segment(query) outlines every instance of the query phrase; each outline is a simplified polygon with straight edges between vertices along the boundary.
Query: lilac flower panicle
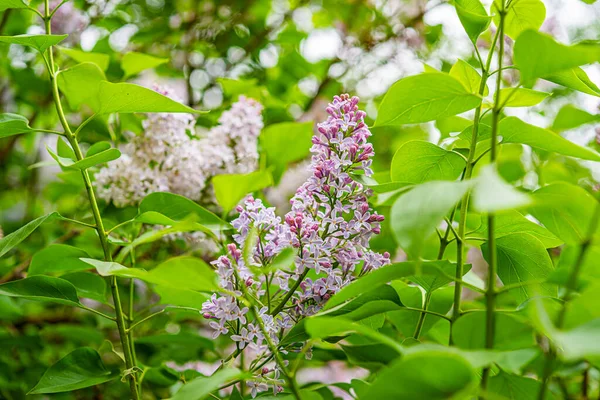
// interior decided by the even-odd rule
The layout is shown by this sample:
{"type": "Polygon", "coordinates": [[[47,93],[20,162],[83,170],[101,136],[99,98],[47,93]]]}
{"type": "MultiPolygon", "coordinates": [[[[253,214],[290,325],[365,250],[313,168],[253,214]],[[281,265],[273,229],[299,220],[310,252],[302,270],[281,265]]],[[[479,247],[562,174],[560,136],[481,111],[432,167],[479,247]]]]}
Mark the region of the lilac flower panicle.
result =
{"type": "MultiPolygon", "coordinates": [[[[261,200],[249,197],[236,208],[240,216],[231,223],[237,233],[233,236],[235,243],[227,245],[227,254],[212,262],[220,278],[220,286],[228,291],[215,295],[203,305],[204,316],[208,319],[216,337],[223,334],[231,334],[231,338],[241,349],[250,348],[259,360],[270,357],[264,336],[265,332],[274,344],[278,345],[285,332],[302,318],[317,313],[328,299],[359,276],[390,262],[388,253],[380,254],[369,249],[369,239],[379,232],[383,218],[369,206],[368,199],[373,192],[351,178],[351,174],[362,173],[368,176],[372,175],[371,165],[374,149],[367,139],[372,135],[364,122],[365,113],[357,108],[359,98],[342,95],[334,98],[327,108],[329,119],[317,125],[317,132],[312,139],[310,175],[291,200],[291,210],[283,219],[277,216],[274,208],[265,206],[261,200]],[[290,246],[296,253],[293,267],[289,270],[282,269],[268,274],[252,274],[258,269],[269,266],[276,256],[290,246]],[[241,295],[240,285],[245,285],[248,292],[257,299],[268,298],[256,316],[248,312],[232,294],[241,295]],[[252,230],[256,232],[258,239],[246,266],[240,249],[244,248],[252,230]],[[257,318],[261,320],[265,328],[264,334],[258,327],[257,318]],[[312,269],[317,276],[313,279],[306,277],[312,269]]],[[[254,395],[272,385],[276,394],[280,389],[279,371],[276,366],[271,373],[262,372],[247,384],[254,395]]],[[[289,346],[280,348],[282,352],[295,350],[289,346]]]]}
{"type": "MultiPolygon", "coordinates": [[[[175,193],[203,203],[215,203],[214,196],[208,183],[211,177],[219,174],[248,173],[257,169],[258,157],[257,143],[259,134],[263,126],[262,113],[262,105],[254,100],[240,96],[239,100],[228,110],[222,113],[218,125],[210,130],[204,138],[197,137],[195,130],[195,119],[191,114],[179,113],[150,113],[143,122],[144,131],[141,135],[133,137],[129,143],[124,146],[121,157],[96,173],[96,186],[100,197],[107,201],[111,201],[117,206],[137,205],[148,194],[161,191],[175,193]]],[[[180,101],[170,90],[155,88],[159,93],[180,101]]]]}

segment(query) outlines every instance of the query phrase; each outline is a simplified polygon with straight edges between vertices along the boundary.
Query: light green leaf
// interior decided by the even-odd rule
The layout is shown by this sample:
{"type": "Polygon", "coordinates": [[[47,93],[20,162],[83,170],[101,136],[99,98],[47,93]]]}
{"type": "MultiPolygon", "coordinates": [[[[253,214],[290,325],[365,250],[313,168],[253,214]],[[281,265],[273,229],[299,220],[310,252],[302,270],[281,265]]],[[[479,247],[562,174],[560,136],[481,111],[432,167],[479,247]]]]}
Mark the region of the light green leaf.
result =
{"type": "MultiPolygon", "coordinates": [[[[536,345],[533,329],[529,326],[521,321],[517,318],[505,313],[496,312],[496,322],[494,340],[494,350],[514,350],[530,348],[536,345]]],[[[486,311],[471,311],[458,318],[453,325],[452,332],[453,340],[456,346],[465,349],[482,349],[486,348],[485,342],[486,338],[486,311]]]]}
{"type": "Polygon", "coordinates": [[[79,307],[80,305],[75,287],[68,281],[58,278],[46,276],[33,276],[22,279],[5,283],[0,285],[0,295],[23,298],[31,300],[52,302],[79,307]]]}
{"type": "MultiPolygon", "coordinates": [[[[456,264],[448,262],[447,260],[440,261],[428,262],[427,272],[436,272],[434,271],[429,271],[429,266],[434,266],[439,269],[439,274],[425,274],[409,276],[407,279],[419,285],[427,292],[432,292],[443,287],[452,281],[451,277],[454,277],[456,273],[456,264]]],[[[465,265],[463,269],[463,274],[468,273],[471,268],[471,265],[465,265]]]]}
{"type": "Polygon", "coordinates": [[[211,377],[199,377],[188,383],[182,386],[180,390],[170,399],[172,400],[201,400],[205,399],[213,392],[223,385],[236,380],[248,378],[248,374],[233,367],[228,367],[216,372],[211,377]]]}
{"type": "MultiPolygon", "coordinates": [[[[496,215],[495,220],[495,236],[497,238],[516,233],[524,233],[529,234],[535,237],[543,243],[545,248],[554,248],[559,246],[564,243],[546,228],[531,221],[517,211],[509,210],[496,215]]],[[[487,223],[487,217],[481,217],[481,224],[475,232],[470,232],[467,236],[477,237],[486,239],[488,234],[487,223]]]]}
{"type": "Polygon", "coordinates": [[[32,47],[42,53],[46,51],[48,48],[57,44],[64,40],[68,35],[35,35],[23,34],[25,35],[7,36],[0,36],[0,42],[19,45],[32,47]]]}
{"type": "Polygon", "coordinates": [[[111,375],[110,371],[105,367],[99,354],[94,349],[87,347],[83,347],[73,351],[46,370],[40,380],[36,385],[28,394],[42,394],[66,392],[97,385],[117,378],[119,375],[111,375]]]}
{"type": "Polygon", "coordinates": [[[434,123],[438,129],[443,137],[448,137],[452,133],[457,132],[461,132],[465,129],[473,124],[472,121],[462,117],[456,116],[450,116],[438,120],[434,123]]]}
{"type": "Polygon", "coordinates": [[[195,309],[201,310],[204,302],[211,297],[207,293],[203,293],[160,285],[155,285],[154,290],[160,297],[161,304],[167,304],[182,307],[197,308],[195,309]]]}
{"type": "Polygon", "coordinates": [[[461,83],[449,75],[440,73],[425,73],[404,78],[395,83],[387,92],[379,108],[375,126],[410,124],[430,121],[458,114],[477,107],[481,102],[481,98],[467,91],[461,83]]]}
{"type": "Polygon", "coordinates": [[[545,76],[542,78],[551,82],[588,94],[595,96],[600,97],[600,88],[593,82],[589,78],[585,71],[578,67],[558,72],[545,76]]]}
{"type": "Polygon", "coordinates": [[[110,60],[110,56],[108,54],[91,52],[82,51],[63,47],[59,47],[60,51],[77,62],[79,63],[90,62],[96,64],[102,71],[106,71],[109,65],[110,60]]]}
{"type": "Polygon", "coordinates": [[[106,81],[101,81],[98,90],[98,104],[97,108],[92,107],[97,114],[120,113],[154,113],[158,112],[165,113],[203,113],[205,112],[193,109],[159,93],[141,86],[129,83],[113,83],[106,81]]]}
{"type": "Polygon", "coordinates": [[[20,0],[0,0],[0,11],[3,11],[7,9],[11,9],[28,8],[28,4],[24,2],[26,1],[20,0]]]}
{"type": "Polygon", "coordinates": [[[305,323],[306,330],[313,339],[317,338],[322,339],[333,336],[340,336],[349,333],[356,333],[386,345],[397,352],[399,354],[403,354],[404,350],[402,346],[396,341],[391,338],[380,333],[366,326],[348,319],[340,317],[335,317],[321,316],[308,318],[305,323]]]}
{"type": "Polygon", "coordinates": [[[591,220],[596,201],[592,196],[581,187],[564,182],[557,182],[541,188],[535,191],[532,196],[534,199],[536,206],[530,209],[531,214],[549,230],[554,234],[566,242],[572,244],[578,244],[582,242],[587,235],[588,226],[591,220]]]}
{"type": "Polygon", "coordinates": [[[498,133],[502,138],[502,143],[519,143],[528,145],[536,149],[552,152],[572,157],[595,161],[600,161],[600,154],[597,153],[590,149],[579,146],[572,142],[549,130],[525,123],[516,117],[506,117],[498,125],[498,133]]]}
{"type": "Polygon", "coordinates": [[[440,349],[436,350],[427,349],[410,353],[383,370],[366,390],[360,400],[379,400],[383,399],[406,400],[420,399],[437,400],[456,398],[469,398],[476,388],[478,383],[477,375],[469,363],[465,358],[454,352],[440,349]]]}
{"type": "Polygon", "coordinates": [[[142,71],[147,69],[151,69],[168,62],[170,60],[167,58],[162,58],[156,57],[142,53],[134,52],[127,52],[123,57],[121,63],[121,67],[124,72],[124,79],[135,75],[142,71]]]}
{"type": "Polygon", "coordinates": [[[511,89],[507,88],[500,90],[500,98],[499,102],[505,107],[526,107],[533,106],[540,103],[550,95],[550,93],[541,92],[530,89],[523,88],[511,89]]]}
{"type": "Polygon", "coordinates": [[[434,144],[424,141],[409,141],[400,147],[394,155],[391,165],[391,177],[392,181],[398,181],[415,184],[422,183],[426,181],[439,180],[453,180],[457,179],[465,167],[465,160],[458,154],[444,149],[434,144]]]}
{"type": "Polygon", "coordinates": [[[528,195],[519,191],[509,184],[504,181],[499,175],[494,165],[488,165],[482,169],[479,175],[476,179],[476,183],[473,190],[473,205],[475,210],[488,213],[520,208],[530,205],[532,201],[528,195]]]}
{"type": "Polygon", "coordinates": [[[121,153],[117,148],[113,148],[93,154],[90,156],[78,161],[75,161],[70,158],[62,157],[56,154],[47,146],[47,150],[60,166],[66,168],[84,170],[99,164],[101,164],[120,158],[121,153]]]}
{"type": "Polygon", "coordinates": [[[80,271],[89,269],[89,265],[78,259],[89,256],[85,251],[72,246],[61,244],[52,244],[42,250],[34,254],[28,269],[29,275],[51,274],[69,272],[80,271]]]}
{"type": "Polygon", "coordinates": [[[419,185],[399,197],[394,203],[391,209],[391,226],[395,237],[401,247],[415,256],[420,255],[425,240],[434,233],[437,226],[466,193],[472,182],[459,182],[433,181],[419,185]]]}
{"type": "Polygon", "coordinates": [[[0,257],[1,257],[14,247],[20,243],[26,238],[34,231],[43,223],[51,220],[55,218],[60,218],[60,214],[54,212],[38,218],[30,222],[24,226],[17,230],[3,237],[0,241],[0,257]]]}
{"type": "Polygon", "coordinates": [[[231,210],[247,195],[254,192],[272,185],[274,181],[269,170],[260,170],[246,174],[225,174],[217,175],[212,178],[212,182],[216,198],[220,206],[227,212],[231,210]]]}
{"type": "Polygon", "coordinates": [[[514,60],[521,73],[521,81],[527,86],[533,85],[536,79],[544,77],[579,66],[600,61],[600,45],[589,43],[582,43],[571,46],[567,46],[563,44],[556,42],[551,36],[534,31],[529,30],[522,33],[516,41],[514,48],[514,60]]]}
{"type": "MultiPolygon", "coordinates": [[[[139,216],[149,212],[158,213],[174,221],[182,221],[191,216],[196,218],[195,222],[212,229],[229,229],[231,226],[213,213],[194,202],[182,196],[165,192],[157,192],[148,195],[142,201],[139,206],[139,216]]],[[[162,222],[146,222],[149,223],[155,223],[162,224],[162,222]]]]}
{"type": "Polygon", "coordinates": [[[275,167],[273,173],[274,180],[278,182],[286,167],[289,163],[301,160],[307,157],[310,153],[310,149],[312,145],[311,140],[313,133],[313,122],[307,122],[300,123],[292,122],[282,122],[284,123],[271,124],[264,129],[259,136],[261,147],[266,156],[268,165],[272,165],[275,167]]]}
{"type": "Polygon", "coordinates": [[[0,138],[11,136],[24,133],[32,132],[33,130],[29,125],[29,121],[24,117],[20,115],[16,114],[6,113],[0,113],[0,138]]]}
{"type": "Polygon", "coordinates": [[[101,141],[101,142],[94,143],[87,151],[86,153],[86,157],[89,157],[97,154],[110,149],[112,147],[110,143],[105,141],[101,141]]]}
{"type": "MultiPolygon", "coordinates": [[[[550,276],[554,268],[544,244],[533,236],[525,233],[515,233],[496,239],[497,254],[498,274],[504,285],[516,284],[526,282],[542,280],[550,276]]],[[[518,299],[521,303],[533,296],[540,293],[555,297],[557,296],[557,289],[555,285],[545,284],[539,285],[527,285],[511,291],[518,299]]],[[[482,253],[489,263],[489,245],[486,243],[482,245],[482,253]]]]}
{"type": "Polygon", "coordinates": [[[475,43],[480,34],[486,30],[491,20],[482,4],[479,0],[455,0],[454,4],[460,21],[471,41],[475,43]]]}
{"type": "Polygon", "coordinates": [[[57,80],[60,91],[64,94],[71,108],[77,109],[83,104],[87,104],[93,109],[98,109],[98,93],[100,82],[106,80],[104,73],[97,64],[89,62],[84,62],[67,69],[59,72],[57,80]]]}
{"type": "MultiPolygon", "coordinates": [[[[514,0],[509,3],[506,13],[504,24],[504,30],[506,34],[514,40],[518,38],[522,32],[530,29],[537,31],[542,25],[545,19],[546,11],[544,4],[541,0],[514,0]]],[[[500,9],[499,0],[496,0],[492,8],[494,14],[493,18],[496,26],[499,27],[500,17],[498,10],[500,9]]]]}
{"type": "Polygon", "coordinates": [[[564,331],[556,331],[553,336],[555,343],[562,351],[559,353],[562,359],[569,361],[574,361],[585,358],[592,358],[597,359],[600,355],[600,342],[597,337],[600,337],[600,317],[570,330],[564,331]]]}
{"type": "Polygon", "coordinates": [[[146,282],[178,289],[182,290],[201,291],[209,291],[216,290],[215,273],[203,261],[189,257],[179,257],[181,258],[170,259],[149,272],[145,270],[137,268],[128,268],[116,262],[108,262],[85,258],[80,259],[95,268],[101,276],[114,276],[139,279],[146,282]]]}
{"type": "Polygon", "coordinates": [[[587,124],[600,121],[600,114],[591,114],[585,111],[575,107],[572,105],[568,104],[561,108],[556,116],[552,125],[552,129],[555,131],[563,131],[575,128],[587,124]]]}
{"type": "MultiPolygon", "coordinates": [[[[449,72],[449,75],[453,77],[463,84],[466,90],[474,94],[478,94],[481,83],[481,75],[477,72],[473,66],[466,62],[461,59],[459,59],[452,67],[449,72]]],[[[488,95],[489,90],[486,84],[483,95],[488,95]]]]}

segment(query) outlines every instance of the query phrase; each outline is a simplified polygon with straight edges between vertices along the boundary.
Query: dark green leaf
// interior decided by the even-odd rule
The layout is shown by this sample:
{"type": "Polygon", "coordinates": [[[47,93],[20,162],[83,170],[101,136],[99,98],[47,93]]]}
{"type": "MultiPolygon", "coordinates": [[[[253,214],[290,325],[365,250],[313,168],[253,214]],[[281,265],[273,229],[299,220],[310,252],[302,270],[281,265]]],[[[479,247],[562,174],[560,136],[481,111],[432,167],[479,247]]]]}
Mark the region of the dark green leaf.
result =
{"type": "Polygon", "coordinates": [[[63,279],[45,276],[35,276],[5,283],[0,285],[0,295],[25,298],[30,300],[54,302],[78,307],[80,304],[75,287],[69,282],[63,279]]]}
{"type": "Polygon", "coordinates": [[[75,350],[60,360],[55,364],[48,368],[38,383],[28,394],[36,394],[57,393],[71,391],[100,384],[116,378],[104,365],[98,353],[90,347],[84,347],[75,350]]]}
{"type": "Polygon", "coordinates": [[[72,246],[61,244],[53,244],[34,254],[28,270],[30,275],[51,274],[86,270],[90,268],[88,264],[80,260],[80,258],[90,257],[85,251],[72,246]]]}
{"type": "MultiPolygon", "coordinates": [[[[496,312],[496,322],[494,340],[494,349],[499,350],[513,350],[529,348],[535,345],[535,341],[533,329],[516,318],[507,314],[496,312]]],[[[486,311],[473,311],[465,314],[456,320],[453,325],[452,332],[453,339],[456,346],[466,349],[485,349],[486,327],[486,311]]]]}
{"type": "Polygon", "coordinates": [[[273,174],[275,181],[279,181],[287,165],[292,162],[301,160],[305,158],[310,154],[311,142],[311,138],[313,134],[313,122],[298,123],[292,122],[283,122],[285,123],[272,124],[267,127],[261,132],[260,137],[261,147],[266,156],[268,165],[272,165],[275,167],[273,174]]]}

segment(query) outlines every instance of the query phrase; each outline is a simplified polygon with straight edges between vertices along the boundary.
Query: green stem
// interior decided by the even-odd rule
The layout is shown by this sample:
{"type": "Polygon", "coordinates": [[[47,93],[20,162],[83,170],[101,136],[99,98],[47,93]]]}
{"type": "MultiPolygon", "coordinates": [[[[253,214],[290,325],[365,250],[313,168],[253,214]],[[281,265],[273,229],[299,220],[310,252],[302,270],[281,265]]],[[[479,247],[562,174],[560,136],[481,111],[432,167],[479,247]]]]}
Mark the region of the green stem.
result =
{"type": "Polygon", "coordinates": [[[424,323],[426,316],[429,313],[425,311],[428,307],[431,299],[431,293],[432,292],[428,291],[425,296],[423,307],[424,311],[420,313],[419,319],[417,323],[413,337],[418,340],[420,336],[424,323]]]}
{"type": "Polygon", "coordinates": [[[309,268],[306,268],[304,272],[302,273],[298,279],[290,289],[286,295],[278,305],[270,314],[275,316],[276,315],[285,307],[285,305],[295,292],[310,270],[309,268]]]}
{"type": "MultiPolygon", "coordinates": [[[[493,350],[496,319],[495,311],[497,294],[495,290],[495,285],[497,274],[497,255],[495,231],[495,218],[494,214],[490,213],[487,218],[488,226],[488,246],[489,250],[488,259],[488,272],[486,296],[486,326],[485,347],[493,350]]],[[[496,85],[494,107],[492,114],[491,139],[491,146],[490,155],[492,164],[496,162],[497,156],[498,123],[502,108],[500,101],[500,92],[502,80],[501,72],[496,79],[496,85]]],[[[498,60],[498,71],[502,71],[502,66],[504,51],[504,25],[506,13],[505,4],[504,0],[501,0],[501,9],[498,11],[500,18],[498,30],[499,43],[498,60]]],[[[484,392],[486,391],[491,369],[490,365],[483,370],[481,383],[481,387],[484,392]]]]}
{"type": "MultiPolygon", "coordinates": [[[[125,325],[124,316],[120,299],[118,288],[117,278],[113,276],[111,279],[111,287],[115,310],[116,317],[116,321],[125,358],[127,370],[131,371],[128,377],[130,385],[131,396],[136,400],[140,400],[136,382],[136,375],[133,369],[134,365],[129,342],[125,329],[125,325]]],[[[47,49],[48,55],[48,70],[51,83],[52,94],[58,116],[67,138],[74,151],[76,157],[78,161],[84,158],[78,142],[70,127],[65,115],[61,102],[56,77],[56,71],[54,66],[53,47],[51,46],[47,49]]],[[[110,249],[103,223],[90,178],[87,170],[82,170],[81,172],[84,183],[95,222],[95,226],[104,254],[105,261],[112,261],[110,249]]],[[[49,6],[49,0],[45,0],[45,14],[44,21],[47,34],[51,34],[51,20],[49,6]]]]}

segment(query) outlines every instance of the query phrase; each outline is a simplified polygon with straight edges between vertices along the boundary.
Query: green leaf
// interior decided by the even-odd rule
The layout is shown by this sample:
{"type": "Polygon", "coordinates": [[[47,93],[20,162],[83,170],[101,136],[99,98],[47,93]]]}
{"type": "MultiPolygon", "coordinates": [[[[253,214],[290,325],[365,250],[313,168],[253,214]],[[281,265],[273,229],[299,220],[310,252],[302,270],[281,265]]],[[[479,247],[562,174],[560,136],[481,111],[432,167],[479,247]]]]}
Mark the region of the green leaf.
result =
{"type": "MultiPolygon", "coordinates": [[[[504,30],[506,34],[514,40],[518,38],[522,32],[530,29],[536,31],[541,27],[545,19],[546,11],[544,4],[541,0],[512,0],[506,9],[506,14],[504,22],[504,30]]],[[[499,27],[500,17],[498,10],[500,9],[499,0],[496,0],[492,8],[495,13],[493,17],[495,25],[499,27]]]]}
{"type": "Polygon", "coordinates": [[[67,34],[61,35],[35,35],[23,34],[25,35],[7,36],[0,36],[0,42],[19,45],[32,47],[42,53],[46,51],[50,47],[56,45],[64,40],[68,36],[67,34]]]}
{"type": "Polygon", "coordinates": [[[29,275],[52,274],[68,272],[80,271],[89,269],[89,265],[80,260],[80,258],[90,257],[85,251],[72,246],[61,244],[52,244],[42,250],[34,254],[28,269],[29,275]]]}
{"type": "Polygon", "coordinates": [[[203,113],[205,112],[193,109],[155,91],[141,86],[129,83],[113,83],[106,81],[100,81],[98,89],[98,104],[96,108],[92,107],[96,113],[100,114],[117,113],[154,113],[158,112],[165,113],[203,113]]]}
{"type": "MultiPolygon", "coordinates": [[[[528,348],[532,347],[536,344],[533,329],[513,316],[500,312],[496,312],[496,320],[494,340],[494,350],[514,350],[528,348]]],[[[486,338],[486,311],[471,311],[458,318],[453,324],[452,333],[453,340],[456,346],[465,349],[482,349],[486,348],[485,342],[486,338]]]]}
{"type": "MultiPolygon", "coordinates": [[[[525,233],[533,236],[542,242],[545,248],[554,248],[559,246],[564,243],[547,229],[531,221],[517,211],[506,211],[496,215],[495,220],[495,237],[497,238],[516,233],[525,233]]],[[[468,236],[477,237],[487,239],[487,217],[481,217],[481,224],[476,231],[469,233],[468,236]]]]}
{"type": "Polygon", "coordinates": [[[550,95],[550,93],[541,92],[530,89],[523,88],[511,89],[507,88],[500,90],[500,98],[499,102],[505,107],[526,107],[533,106],[540,103],[550,95]]]}
{"type": "Polygon", "coordinates": [[[457,353],[441,350],[426,350],[416,351],[406,355],[389,367],[383,370],[366,390],[360,400],[375,400],[388,399],[401,400],[424,399],[430,400],[456,398],[469,398],[477,386],[477,375],[467,360],[457,353]]]}
{"type": "MultiPolygon", "coordinates": [[[[456,264],[449,262],[446,260],[432,262],[430,265],[435,265],[442,273],[434,275],[430,274],[428,275],[424,274],[416,276],[409,276],[407,279],[418,284],[420,286],[427,292],[432,292],[443,287],[452,281],[451,277],[455,276],[456,272],[456,264]]],[[[471,269],[471,265],[465,265],[462,272],[465,274],[471,269]]]]}
{"type": "Polygon", "coordinates": [[[212,178],[212,182],[216,199],[225,212],[232,210],[245,196],[254,192],[272,185],[274,181],[269,170],[260,170],[246,174],[225,174],[217,175],[212,178]]]}
{"type": "MultiPolygon", "coordinates": [[[[210,211],[202,207],[196,203],[182,196],[165,192],[158,192],[150,194],[143,199],[138,208],[139,212],[138,217],[145,215],[149,212],[158,213],[168,218],[173,221],[182,221],[191,216],[196,218],[195,222],[212,229],[217,229],[222,230],[230,228],[230,225],[210,211]]],[[[148,223],[162,224],[162,222],[145,222],[148,223]]]]}
{"type": "Polygon", "coordinates": [[[391,177],[392,181],[400,181],[415,184],[435,180],[453,180],[457,179],[465,167],[465,160],[459,155],[451,151],[448,151],[434,144],[424,141],[409,141],[403,145],[396,151],[391,164],[391,177]]]}
{"type": "Polygon", "coordinates": [[[536,206],[530,209],[531,214],[549,230],[567,243],[579,244],[586,238],[588,227],[597,201],[590,194],[580,187],[564,182],[557,182],[541,188],[535,191],[532,196],[533,196],[536,206]]]}
{"type": "Polygon", "coordinates": [[[160,264],[149,272],[149,277],[156,282],[163,281],[169,283],[169,286],[184,289],[199,291],[213,291],[218,289],[216,273],[212,268],[199,258],[186,256],[181,256],[168,259],[160,264]]]}
{"type": "Polygon", "coordinates": [[[264,129],[259,136],[261,147],[265,154],[268,165],[274,166],[273,176],[275,181],[278,182],[289,163],[305,159],[310,153],[310,149],[312,145],[311,140],[313,133],[313,122],[307,122],[299,123],[293,122],[282,122],[284,123],[271,124],[264,129]]]}
{"type": "Polygon", "coordinates": [[[588,94],[595,96],[600,97],[600,89],[595,83],[591,81],[586,72],[580,68],[574,68],[554,73],[543,77],[545,80],[588,94]]]}
{"type": "MultiPolygon", "coordinates": [[[[547,278],[551,274],[554,269],[552,261],[543,243],[531,235],[524,233],[516,233],[504,236],[496,240],[497,254],[498,274],[504,285],[509,285],[538,280],[547,278]]],[[[543,284],[539,285],[527,285],[511,291],[518,299],[520,303],[539,293],[556,297],[557,295],[557,289],[555,285],[543,284]]],[[[489,263],[489,245],[486,243],[482,245],[482,251],[485,258],[489,263]]]]}
{"type": "Polygon", "coordinates": [[[72,109],[77,109],[83,104],[87,104],[93,109],[99,109],[98,98],[98,93],[100,82],[106,80],[104,73],[96,63],[84,62],[62,71],[58,72],[57,80],[60,91],[64,94],[69,104],[72,109]]]}
{"type": "Polygon", "coordinates": [[[492,393],[507,399],[534,400],[538,399],[538,395],[541,385],[541,381],[526,377],[507,373],[501,370],[500,373],[490,378],[489,383],[488,391],[492,393]]]}
{"type": "Polygon", "coordinates": [[[386,345],[397,352],[399,354],[403,354],[404,348],[394,340],[366,326],[348,319],[339,317],[333,317],[321,316],[308,318],[305,323],[306,330],[313,339],[317,338],[322,339],[334,336],[341,336],[348,333],[356,333],[386,345]]]}
{"type": "Polygon", "coordinates": [[[201,310],[204,302],[210,298],[206,293],[201,293],[189,290],[185,290],[180,288],[174,288],[169,286],[157,285],[153,289],[160,297],[161,304],[165,304],[183,307],[195,308],[201,310]]]}
{"type": "Polygon", "coordinates": [[[94,143],[87,151],[86,153],[86,157],[90,157],[94,155],[98,154],[104,151],[108,150],[112,147],[110,143],[105,141],[101,141],[101,142],[94,143]]]}
{"type": "Polygon", "coordinates": [[[102,71],[106,71],[109,65],[110,60],[110,56],[106,54],[102,53],[89,52],[73,49],[62,47],[60,47],[60,51],[77,62],[79,63],[90,62],[96,64],[102,71]]]}
{"type": "Polygon", "coordinates": [[[537,78],[543,78],[550,75],[576,67],[600,61],[600,45],[596,44],[584,43],[569,46],[556,42],[551,36],[534,31],[529,30],[522,33],[516,41],[514,48],[514,60],[521,73],[521,81],[527,86],[533,85],[537,78]]]}
{"type": "Polygon", "coordinates": [[[554,340],[560,349],[562,350],[560,354],[561,358],[567,361],[573,361],[585,358],[592,358],[597,359],[600,355],[600,341],[597,340],[600,335],[600,317],[570,330],[566,331],[559,331],[555,333],[554,340]]]}
{"type": "Polygon", "coordinates": [[[11,136],[24,133],[32,132],[33,130],[29,125],[29,121],[24,117],[20,115],[16,114],[6,113],[0,113],[0,138],[11,136]]]}
{"type": "Polygon", "coordinates": [[[482,4],[479,0],[455,0],[454,4],[461,23],[471,41],[475,43],[480,34],[484,32],[488,27],[491,20],[482,4]]]}
{"type": "Polygon", "coordinates": [[[395,237],[401,247],[415,256],[420,254],[425,240],[434,233],[437,226],[466,193],[470,186],[470,182],[431,181],[417,186],[397,199],[391,207],[391,226],[395,237]]]}
{"type": "Polygon", "coordinates": [[[438,129],[443,137],[446,137],[450,136],[450,133],[457,132],[461,132],[468,127],[473,125],[472,121],[458,116],[450,116],[437,120],[435,124],[438,129]]]}
{"type": "Polygon", "coordinates": [[[506,117],[498,125],[498,133],[502,138],[502,143],[519,143],[528,145],[536,149],[552,152],[572,157],[595,161],[600,161],[600,154],[597,153],[587,148],[582,147],[572,142],[549,130],[537,127],[526,123],[515,117],[506,117]]]}
{"type": "Polygon", "coordinates": [[[445,272],[448,268],[448,261],[427,261],[415,262],[413,261],[396,263],[379,268],[345,286],[328,301],[325,305],[324,310],[328,310],[340,305],[368,291],[385,285],[389,282],[400,279],[410,277],[410,279],[416,281],[419,277],[425,281],[426,275],[439,278],[436,283],[446,279],[445,272]],[[421,275],[416,274],[420,271],[421,275]]]}
{"type": "Polygon", "coordinates": [[[99,354],[94,349],[87,347],[83,347],[75,350],[64,357],[45,371],[39,382],[36,385],[28,394],[42,394],[66,392],[97,385],[117,378],[117,375],[111,375],[110,371],[105,367],[99,354]]]}
{"type": "MultiPolygon", "coordinates": [[[[481,83],[481,75],[477,72],[475,68],[466,62],[461,59],[459,59],[452,67],[449,72],[449,75],[453,77],[463,84],[466,90],[474,94],[478,94],[481,83]]],[[[488,95],[489,90],[486,84],[483,95],[488,95]]]]}
{"type": "Polygon", "coordinates": [[[47,221],[48,221],[61,216],[58,213],[54,212],[38,218],[30,222],[16,231],[9,234],[0,239],[0,257],[1,257],[24,240],[26,238],[42,224],[47,221]]]}
{"type": "Polygon", "coordinates": [[[135,75],[142,71],[147,69],[151,69],[168,62],[170,59],[156,57],[142,53],[134,52],[127,52],[123,57],[121,63],[121,67],[124,72],[124,79],[135,75]]]}
{"type": "Polygon", "coordinates": [[[520,208],[530,205],[532,201],[528,195],[519,191],[509,184],[504,181],[499,175],[494,164],[483,167],[477,179],[473,191],[473,206],[477,211],[484,212],[495,212],[520,208]]]}
{"type": "Polygon", "coordinates": [[[181,257],[168,260],[149,272],[145,270],[137,268],[128,268],[116,262],[108,262],[85,258],[80,259],[95,268],[101,276],[114,276],[139,279],[146,282],[178,289],[182,290],[201,291],[211,291],[217,289],[215,272],[211,269],[202,261],[198,259],[190,257],[181,257]]]}
{"type": "Polygon", "coordinates": [[[555,131],[563,131],[575,128],[587,124],[600,121],[600,114],[591,114],[583,110],[577,108],[572,105],[568,104],[561,108],[556,116],[552,125],[552,129],[555,131]]]}
{"type": "Polygon", "coordinates": [[[395,83],[387,92],[379,108],[375,126],[411,124],[429,121],[458,114],[477,107],[481,102],[481,98],[467,91],[461,83],[449,75],[440,73],[425,73],[404,78],[395,83]]]}
{"type": "Polygon", "coordinates": [[[68,281],[58,278],[46,276],[35,276],[5,283],[0,285],[0,295],[23,298],[31,300],[52,302],[79,307],[80,305],[75,287],[68,281]]]}
{"type": "MultiPolygon", "coordinates": [[[[107,291],[107,284],[105,279],[99,275],[88,272],[75,272],[60,276],[60,278],[70,282],[76,289],[78,296],[95,300],[101,303],[108,304],[106,297],[107,291]]],[[[85,265],[89,268],[89,265],[85,265]]]]}
{"type": "Polygon", "coordinates": [[[247,374],[233,367],[228,367],[216,372],[211,377],[199,377],[188,383],[182,386],[180,390],[170,399],[172,400],[200,400],[205,399],[213,392],[223,385],[236,380],[248,378],[247,374]]]}
{"type": "Polygon", "coordinates": [[[72,160],[74,159],[62,157],[56,154],[47,146],[47,150],[50,154],[57,162],[63,168],[84,170],[99,164],[102,164],[117,159],[121,156],[121,152],[117,148],[112,148],[96,153],[92,152],[93,154],[84,158],[84,159],[77,161],[72,160]]]}
{"type": "Polygon", "coordinates": [[[11,9],[28,8],[28,4],[23,0],[0,0],[0,11],[3,11],[7,9],[11,9]]]}

